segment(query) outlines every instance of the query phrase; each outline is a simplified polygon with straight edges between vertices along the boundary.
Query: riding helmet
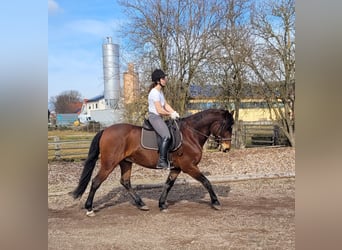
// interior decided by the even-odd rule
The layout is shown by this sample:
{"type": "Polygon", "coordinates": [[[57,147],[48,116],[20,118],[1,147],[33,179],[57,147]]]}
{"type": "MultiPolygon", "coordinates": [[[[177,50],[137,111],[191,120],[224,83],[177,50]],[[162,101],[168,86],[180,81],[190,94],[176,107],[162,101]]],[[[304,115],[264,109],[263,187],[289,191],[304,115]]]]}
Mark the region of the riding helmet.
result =
{"type": "Polygon", "coordinates": [[[160,78],[162,78],[168,75],[166,74],[160,69],[157,69],[153,71],[152,76],[152,82],[156,82],[160,80],[160,78]]]}

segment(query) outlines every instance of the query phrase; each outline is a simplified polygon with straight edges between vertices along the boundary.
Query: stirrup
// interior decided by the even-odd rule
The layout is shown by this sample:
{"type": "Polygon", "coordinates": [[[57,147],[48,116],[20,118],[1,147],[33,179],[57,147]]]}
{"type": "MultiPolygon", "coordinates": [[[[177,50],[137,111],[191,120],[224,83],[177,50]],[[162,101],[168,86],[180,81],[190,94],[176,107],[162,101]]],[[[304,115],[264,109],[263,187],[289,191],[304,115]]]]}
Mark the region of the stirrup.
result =
{"type": "Polygon", "coordinates": [[[165,167],[159,165],[161,162],[159,159],[158,162],[156,166],[156,169],[162,169],[169,170],[170,168],[170,162],[167,160],[166,159],[167,166],[165,167]]]}

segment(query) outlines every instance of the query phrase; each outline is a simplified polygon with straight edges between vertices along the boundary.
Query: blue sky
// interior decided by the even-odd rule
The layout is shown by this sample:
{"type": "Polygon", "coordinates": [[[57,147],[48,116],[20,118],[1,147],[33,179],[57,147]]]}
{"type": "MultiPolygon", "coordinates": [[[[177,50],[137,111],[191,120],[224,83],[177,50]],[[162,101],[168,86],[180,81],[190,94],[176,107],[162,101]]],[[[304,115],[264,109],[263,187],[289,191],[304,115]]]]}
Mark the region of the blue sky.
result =
{"type": "Polygon", "coordinates": [[[76,90],[80,92],[83,98],[90,98],[103,93],[102,51],[102,44],[107,36],[112,36],[113,42],[120,45],[120,55],[121,65],[126,64],[121,58],[125,56],[122,50],[122,39],[118,34],[120,27],[125,21],[125,16],[122,11],[122,7],[117,4],[115,0],[84,0],[80,1],[68,0],[48,0],[48,12],[49,16],[48,29],[48,98],[55,96],[66,90],[76,90]]]}

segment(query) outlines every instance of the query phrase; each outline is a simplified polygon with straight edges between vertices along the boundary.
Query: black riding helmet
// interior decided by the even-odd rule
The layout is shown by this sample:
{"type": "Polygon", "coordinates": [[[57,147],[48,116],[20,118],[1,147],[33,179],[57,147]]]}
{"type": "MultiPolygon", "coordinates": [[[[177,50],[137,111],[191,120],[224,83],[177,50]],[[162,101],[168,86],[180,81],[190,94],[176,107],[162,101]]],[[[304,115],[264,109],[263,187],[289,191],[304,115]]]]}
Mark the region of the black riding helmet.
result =
{"type": "Polygon", "coordinates": [[[162,78],[168,75],[166,74],[160,69],[157,69],[153,71],[152,76],[152,82],[156,82],[160,80],[160,78],[162,78]]]}

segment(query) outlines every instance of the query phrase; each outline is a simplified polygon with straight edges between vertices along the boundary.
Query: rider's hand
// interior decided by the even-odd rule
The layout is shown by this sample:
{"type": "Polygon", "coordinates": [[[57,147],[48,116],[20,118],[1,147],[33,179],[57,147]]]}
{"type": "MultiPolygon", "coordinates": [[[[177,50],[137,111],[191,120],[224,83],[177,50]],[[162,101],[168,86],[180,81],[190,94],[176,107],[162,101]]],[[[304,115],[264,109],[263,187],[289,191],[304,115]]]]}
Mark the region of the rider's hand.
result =
{"type": "Polygon", "coordinates": [[[173,111],[175,112],[172,112],[170,116],[172,117],[170,118],[174,120],[180,117],[178,113],[179,112],[173,111]]]}

